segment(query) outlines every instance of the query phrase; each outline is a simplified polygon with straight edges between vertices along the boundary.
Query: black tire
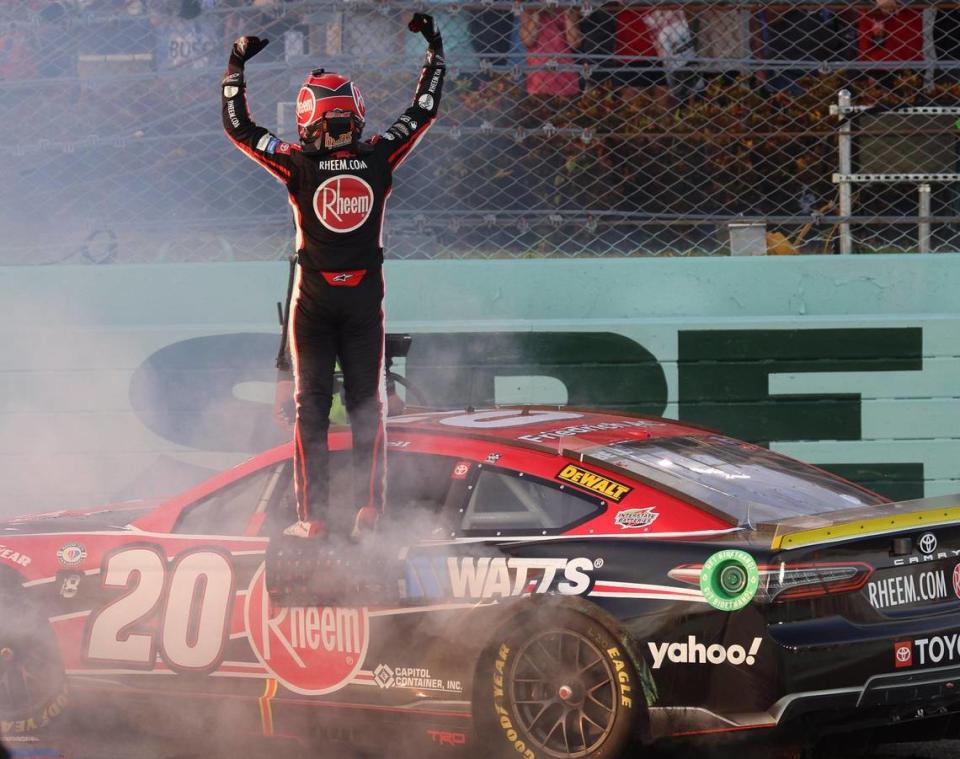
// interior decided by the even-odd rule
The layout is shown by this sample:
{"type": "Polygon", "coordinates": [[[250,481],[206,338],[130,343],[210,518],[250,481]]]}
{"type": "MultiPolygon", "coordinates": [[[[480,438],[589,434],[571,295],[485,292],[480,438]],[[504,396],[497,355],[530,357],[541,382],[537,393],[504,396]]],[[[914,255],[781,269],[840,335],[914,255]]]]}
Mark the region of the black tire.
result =
{"type": "Polygon", "coordinates": [[[643,692],[634,667],[623,646],[603,625],[580,613],[556,608],[537,612],[501,630],[479,662],[474,692],[474,716],[478,731],[478,751],[486,756],[532,759],[615,759],[623,754],[642,729],[646,716],[643,692]]]}
{"type": "Polygon", "coordinates": [[[63,712],[67,703],[66,678],[57,640],[48,619],[34,606],[28,602],[21,590],[5,587],[0,590],[0,608],[3,612],[0,628],[0,724],[4,735],[13,736],[43,733],[63,712]]]}

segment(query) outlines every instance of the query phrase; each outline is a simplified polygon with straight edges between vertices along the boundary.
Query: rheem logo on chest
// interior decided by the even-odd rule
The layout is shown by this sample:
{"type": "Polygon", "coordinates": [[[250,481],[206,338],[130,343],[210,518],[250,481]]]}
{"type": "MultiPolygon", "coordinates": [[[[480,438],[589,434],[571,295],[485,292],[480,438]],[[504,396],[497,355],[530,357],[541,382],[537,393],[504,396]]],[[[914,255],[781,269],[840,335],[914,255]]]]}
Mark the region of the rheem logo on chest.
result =
{"type": "Polygon", "coordinates": [[[374,202],[374,195],[371,186],[361,178],[351,175],[340,175],[330,178],[321,183],[315,192],[313,200],[314,211],[322,224],[331,231],[341,233],[353,231],[363,225],[372,213],[374,202]]]}

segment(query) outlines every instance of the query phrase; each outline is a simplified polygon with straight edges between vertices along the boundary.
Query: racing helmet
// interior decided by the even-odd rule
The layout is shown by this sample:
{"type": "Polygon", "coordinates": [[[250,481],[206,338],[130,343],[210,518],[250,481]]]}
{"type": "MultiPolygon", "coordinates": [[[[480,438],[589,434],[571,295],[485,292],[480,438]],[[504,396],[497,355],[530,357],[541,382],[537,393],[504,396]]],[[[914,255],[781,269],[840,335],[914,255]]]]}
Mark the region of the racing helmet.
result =
{"type": "Polygon", "coordinates": [[[296,111],[299,137],[302,143],[307,144],[328,135],[337,138],[351,131],[357,137],[362,130],[365,122],[365,105],[360,91],[351,80],[341,75],[326,72],[322,69],[314,69],[306,79],[298,94],[296,111]]]}

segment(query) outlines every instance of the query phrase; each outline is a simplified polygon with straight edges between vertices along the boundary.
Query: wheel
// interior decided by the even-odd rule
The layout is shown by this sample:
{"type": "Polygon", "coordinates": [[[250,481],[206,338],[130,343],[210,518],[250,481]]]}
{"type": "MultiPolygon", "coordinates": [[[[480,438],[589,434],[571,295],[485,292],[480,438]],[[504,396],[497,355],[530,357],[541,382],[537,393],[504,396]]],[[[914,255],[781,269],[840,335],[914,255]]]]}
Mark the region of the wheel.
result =
{"type": "Polygon", "coordinates": [[[569,759],[614,759],[622,754],[641,729],[646,712],[637,674],[621,643],[605,627],[581,613],[554,609],[536,613],[518,625],[511,625],[496,637],[479,664],[475,688],[474,715],[479,731],[479,747],[486,756],[569,759]]]}
{"type": "Polygon", "coordinates": [[[0,721],[4,735],[26,735],[41,732],[64,711],[67,701],[64,668],[55,636],[48,619],[24,599],[23,593],[13,589],[0,589],[0,608],[5,610],[0,627],[0,721]]]}

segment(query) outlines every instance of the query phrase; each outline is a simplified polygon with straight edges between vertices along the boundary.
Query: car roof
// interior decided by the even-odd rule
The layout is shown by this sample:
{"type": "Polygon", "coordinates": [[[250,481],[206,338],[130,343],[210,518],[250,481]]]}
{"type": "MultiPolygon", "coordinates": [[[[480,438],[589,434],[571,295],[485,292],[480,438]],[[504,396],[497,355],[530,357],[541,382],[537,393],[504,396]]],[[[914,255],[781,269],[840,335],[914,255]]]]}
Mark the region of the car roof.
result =
{"type": "MultiPolygon", "coordinates": [[[[442,450],[441,438],[472,439],[494,444],[499,448],[513,447],[571,456],[603,445],[635,440],[709,434],[705,429],[654,417],[646,417],[618,411],[603,411],[562,406],[537,406],[517,405],[492,408],[412,413],[386,419],[389,436],[395,441],[398,435],[415,435],[427,438],[429,449],[442,450]]],[[[289,442],[260,453],[163,502],[161,506],[133,523],[137,528],[159,531],[170,530],[183,507],[200,499],[261,467],[289,458],[293,452],[293,443],[289,442]]],[[[335,451],[350,447],[349,427],[335,427],[330,430],[330,447],[335,451]]],[[[594,462],[599,467],[615,469],[610,463],[594,462]]]]}
{"type": "Polygon", "coordinates": [[[503,407],[409,414],[387,420],[389,431],[474,438],[492,442],[502,446],[512,445],[555,453],[562,449],[573,452],[586,451],[600,446],[637,440],[708,434],[712,431],[670,420],[621,412],[556,406],[503,406],[503,407]]]}

